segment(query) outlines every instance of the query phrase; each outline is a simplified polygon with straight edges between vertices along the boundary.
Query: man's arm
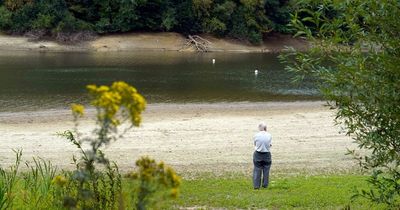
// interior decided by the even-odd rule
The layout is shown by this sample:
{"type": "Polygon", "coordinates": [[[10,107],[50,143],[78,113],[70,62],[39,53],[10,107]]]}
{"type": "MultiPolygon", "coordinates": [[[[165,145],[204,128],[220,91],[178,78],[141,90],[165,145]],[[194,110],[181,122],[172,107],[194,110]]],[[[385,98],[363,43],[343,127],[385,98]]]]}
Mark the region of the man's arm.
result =
{"type": "Polygon", "coordinates": [[[271,138],[270,145],[271,148],[272,146],[272,136],[269,138],[271,138]]]}

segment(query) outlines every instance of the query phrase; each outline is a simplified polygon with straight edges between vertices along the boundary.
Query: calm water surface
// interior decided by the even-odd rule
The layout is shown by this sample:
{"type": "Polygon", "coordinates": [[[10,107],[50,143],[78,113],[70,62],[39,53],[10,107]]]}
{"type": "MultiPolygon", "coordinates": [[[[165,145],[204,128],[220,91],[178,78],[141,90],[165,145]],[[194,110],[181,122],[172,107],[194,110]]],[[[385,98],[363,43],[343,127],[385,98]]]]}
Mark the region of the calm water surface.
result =
{"type": "Polygon", "coordinates": [[[283,69],[277,58],[277,54],[239,53],[208,53],[204,54],[171,52],[146,52],[124,53],[120,52],[104,53],[75,53],[5,52],[0,52],[0,112],[10,111],[38,110],[68,107],[72,102],[86,103],[85,86],[89,84],[109,84],[117,80],[123,80],[135,86],[146,98],[151,103],[158,102],[169,103],[206,102],[257,101],[276,101],[309,100],[318,99],[316,88],[311,81],[306,81],[299,85],[291,84],[290,80],[292,76],[283,69]],[[216,59],[216,63],[212,64],[212,58],[216,59]],[[258,76],[253,72],[258,68],[258,76]]]}

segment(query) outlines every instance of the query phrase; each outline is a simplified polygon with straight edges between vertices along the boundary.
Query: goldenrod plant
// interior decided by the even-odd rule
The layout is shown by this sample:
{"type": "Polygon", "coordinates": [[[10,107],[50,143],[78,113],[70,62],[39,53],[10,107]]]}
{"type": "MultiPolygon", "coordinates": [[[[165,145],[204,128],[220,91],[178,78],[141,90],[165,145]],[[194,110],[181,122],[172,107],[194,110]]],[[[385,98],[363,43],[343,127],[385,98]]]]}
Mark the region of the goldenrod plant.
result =
{"type": "Polygon", "coordinates": [[[138,170],[129,174],[128,173],[128,177],[134,180],[139,182],[139,187],[136,193],[132,193],[135,197],[132,199],[134,204],[131,206],[135,206],[139,210],[145,210],[149,206],[153,206],[155,203],[160,204],[159,200],[166,200],[167,197],[176,198],[179,192],[179,188],[181,181],[180,177],[176,175],[175,171],[170,167],[166,166],[163,162],[156,163],[156,161],[148,157],[141,157],[136,163],[138,170]],[[163,190],[168,190],[165,194],[163,190]]]}
{"type": "MultiPolygon", "coordinates": [[[[124,82],[115,82],[110,86],[104,86],[88,85],[87,89],[91,98],[90,104],[96,108],[96,123],[97,127],[93,130],[93,135],[86,136],[78,131],[79,120],[84,114],[85,106],[78,104],[74,104],[71,106],[75,125],[73,131],[66,131],[61,135],[68,139],[81,150],[81,159],[74,158],[76,170],[65,175],[69,180],[63,177],[56,176],[54,181],[59,187],[63,189],[64,197],[64,207],[70,208],[91,209],[108,209],[125,208],[124,203],[124,197],[122,196],[121,175],[116,164],[110,162],[101,149],[111,142],[123,137],[125,133],[134,127],[139,126],[142,120],[141,113],[145,110],[146,102],[143,96],[139,94],[135,88],[124,82]],[[104,167],[105,171],[97,169],[100,165],[104,167]]],[[[179,182],[180,178],[176,174],[170,167],[166,167],[163,163],[157,165],[154,160],[147,158],[142,158],[137,163],[139,170],[138,175],[140,182],[139,188],[132,193],[137,193],[136,200],[132,207],[139,209],[144,209],[151,204],[149,197],[154,196],[154,190],[172,189],[171,196],[177,197],[179,182]]]]}
{"type": "Polygon", "coordinates": [[[67,188],[77,190],[70,190],[64,198],[64,206],[68,208],[97,209],[113,209],[117,207],[117,202],[121,192],[121,176],[115,163],[113,164],[107,159],[101,149],[112,141],[115,141],[134,126],[139,126],[141,121],[141,113],[144,111],[146,104],[144,97],[138,93],[136,89],[124,82],[115,82],[110,86],[104,86],[88,85],[87,89],[91,98],[90,104],[96,108],[96,123],[97,127],[92,131],[94,135],[84,136],[78,130],[78,121],[84,114],[84,106],[79,104],[73,104],[71,108],[75,123],[75,127],[73,131],[65,131],[62,135],[69,140],[80,149],[81,155],[80,159],[73,158],[76,165],[76,170],[69,176],[71,181],[67,188]],[[103,165],[106,169],[106,173],[96,169],[96,164],[103,165]],[[124,124],[127,124],[123,132],[119,132],[118,128],[124,124]]]}

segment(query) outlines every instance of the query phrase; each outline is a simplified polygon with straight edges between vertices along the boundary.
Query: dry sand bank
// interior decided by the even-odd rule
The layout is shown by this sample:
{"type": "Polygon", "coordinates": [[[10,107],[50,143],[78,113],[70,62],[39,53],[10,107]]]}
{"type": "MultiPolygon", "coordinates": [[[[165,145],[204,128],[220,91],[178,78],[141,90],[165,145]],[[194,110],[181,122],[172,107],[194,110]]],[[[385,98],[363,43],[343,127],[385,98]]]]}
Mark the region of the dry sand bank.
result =
{"type": "MultiPolygon", "coordinates": [[[[350,138],[339,133],[339,128],[333,125],[333,112],[323,106],[323,102],[271,102],[267,103],[226,103],[204,104],[150,104],[144,116],[144,121],[142,126],[128,133],[125,138],[113,143],[106,149],[106,153],[112,160],[116,160],[124,171],[129,170],[134,164],[136,159],[142,155],[148,155],[174,166],[178,171],[187,173],[208,172],[216,173],[229,172],[250,173],[252,166],[252,137],[259,121],[266,121],[273,136],[273,145],[272,149],[273,161],[272,170],[276,172],[295,173],[301,171],[309,173],[345,171],[352,169],[354,163],[351,157],[345,155],[347,148],[356,148],[350,138]]],[[[68,110],[50,110],[37,112],[0,113],[0,163],[3,167],[11,164],[14,160],[13,148],[22,148],[24,153],[24,159],[29,159],[33,156],[39,156],[46,159],[63,168],[73,168],[71,158],[73,153],[77,151],[68,141],[55,136],[55,132],[72,128],[71,118],[68,110]]],[[[85,119],[81,124],[81,129],[88,132],[92,128],[90,119],[85,119]]],[[[93,111],[89,111],[89,115],[93,115],[93,111]]]]}
{"type": "MultiPolygon", "coordinates": [[[[0,50],[5,51],[21,50],[28,51],[62,51],[60,52],[78,51],[141,51],[145,50],[150,51],[194,51],[194,49],[187,49],[183,48],[185,41],[185,37],[177,33],[168,33],[133,33],[109,35],[100,36],[91,41],[87,41],[70,45],[66,45],[51,41],[42,40],[38,41],[31,41],[28,37],[18,36],[10,36],[0,34],[0,50]]],[[[248,45],[248,44],[236,40],[224,39],[220,39],[207,35],[203,36],[212,42],[209,46],[209,50],[213,52],[274,52],[281,51],[286,46],[291,46],[300,49],[306,48],[306,42],[299,39],[295,39],[288,35],[277,35],[271,36],[265,40],[265,43],[259,46],[248,45]]]]}

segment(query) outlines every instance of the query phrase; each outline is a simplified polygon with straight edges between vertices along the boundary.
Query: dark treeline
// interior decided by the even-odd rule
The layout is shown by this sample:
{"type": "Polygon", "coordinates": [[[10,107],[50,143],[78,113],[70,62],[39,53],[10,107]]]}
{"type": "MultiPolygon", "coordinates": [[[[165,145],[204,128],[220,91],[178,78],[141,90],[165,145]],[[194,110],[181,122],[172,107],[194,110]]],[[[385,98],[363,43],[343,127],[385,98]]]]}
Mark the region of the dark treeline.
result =
{"type": "Polygon", "coordinates": [[[271,31],[285,33],[289,32],[287,25],[290,18],[290,0],[0,0],[0,30],[8,32],[21,34],[29,32],[33,32],[48,36],[54,36],[60,33],[70,33],[86,31],[102,34],[107,33],[139,31],[153,32],[170,31],[188,34],[208,33],[222,37],[229,37],[249,41],[254,44],[261,43],[263,36],[271,31]]]}

